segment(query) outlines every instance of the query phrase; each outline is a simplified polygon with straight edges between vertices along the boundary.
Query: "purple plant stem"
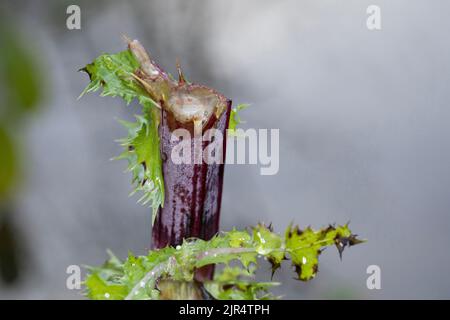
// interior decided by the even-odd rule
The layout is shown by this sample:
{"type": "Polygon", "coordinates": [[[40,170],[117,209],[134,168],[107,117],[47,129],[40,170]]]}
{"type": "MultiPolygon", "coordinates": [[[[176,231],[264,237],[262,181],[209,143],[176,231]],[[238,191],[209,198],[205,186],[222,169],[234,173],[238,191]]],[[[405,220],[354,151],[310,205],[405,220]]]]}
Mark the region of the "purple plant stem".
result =
{"type": "MultiPolygon", "coordinates": [[[[231,101],[216,91],[207,87],[188,83],[185,79],[178,64],[179,82],[174,80],[152,61],[145,49],[137,40],[129,40],[128,45],[140,63],[140,69],[134,75],[153,99],[159,103],[161,110],[161,117],[159,127],[160,147],[165,193],[164,205],[159,210],[152,229],[152,247],[156,249],[168,246],[176,246],[182,243],[183,239],[194,237],[206,240],[211,239],[219,230],[219,223],[222,194],[227,131],[231,109],[231,101]],[[219,130],[223,137],[220,163],[210,164],[203,161],[196,163],[194,155],[196,142],[191,138],[191,164],[175,164],[171,156],[173,148],[180,142],[172,139],[174,130],[183,128],[188,130],[193,138],[195,123],[200,124],[203,133],[212,128],[219,130]]],[[[200,281],[211,279],[214,271],[213,266],[207,266],[196,272],[196,279],[200,281]]],[[[203,156],[203,150],[210,142],[201,142],[203,156]]]]}
{"type": "MultiPolygon", "coordinates": [[[[208,164],[204,162],[200,164],[175,164],[171,158],[172,151],[177,142],[171,142],[172,131],[179,128],[188,129],[193,135],[193,128],[180,123],[173,117],[171,113],[163,109],[160,126],[161,155],[163,162],[163,174],[166,193],[164,205],[160,210],[153,226],[152,236],[154,248],[161,248],[168,245],[175,246],[181,244],[183,239],[193,237],[209,240],[219,231],[219,226],[226,148],[226,136],[231,108],[231,101],[229,101],[226,109],[217,120],[214,115],[202,132],[212,128],[220,130],[224,138],[222,145],[222,164],[208,164]]],[[[214,269],[209,265],[198,271],[196,275],[197,280],[211,279],[214,269]]],[[[192,138],[191,143],[192,157],[193,159],[194,141],[192,138]]],[[[202,150],[206,145],[210,142],[202,142],[202,150]]]]}

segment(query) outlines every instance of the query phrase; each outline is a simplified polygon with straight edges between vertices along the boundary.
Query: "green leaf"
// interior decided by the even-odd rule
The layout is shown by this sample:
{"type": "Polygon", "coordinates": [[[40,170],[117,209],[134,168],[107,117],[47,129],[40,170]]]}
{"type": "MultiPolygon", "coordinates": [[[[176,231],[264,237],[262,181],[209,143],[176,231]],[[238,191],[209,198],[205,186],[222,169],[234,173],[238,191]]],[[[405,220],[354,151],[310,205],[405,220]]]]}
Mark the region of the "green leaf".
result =
{"type": "Polygon", "coordinates": [[[150,109],[144,116],[136,116],[137,121],[133,123],[123,121],[121,122],[128,130],[128,138],[120,140],[121,144],[124,148],[123,152],[117,159],[126,159],[129,163],[127,170],[132,173],[132,182],[134,185],[134,189],[130,195],[140,192],[143,194],[138,201],[144,205],[150,203],[153,209],[152,222],[155,220],[159,206],[163,204],[164,190],[164,184],[162,176],[162,164],[160,156],[159,145],[154,141],[159,141],[158,132],[158,123],[155,121],[149,121],[150,116],[147,115],[156,111],[150,109]]]}
{"type": "Polygon", "coordinates": [[[347,225],[335,227],[330,225],[330,226],[324,229],[316,231],[308,227],[302,231],[298,226],[293,228],[291,224],[287,229],[285,235],[285,243],[287,252],[290,254],[292,262],[297,274],[299,280],[306,281],[314,278],[318,270],[318,258],[322,251],[323,247],[335,244],[341,256],[343,251],[347,245],[351,246],[362,242],[353,235],[347,225]]]}
{"type": "Polygon", "coordinates": [[[130,251],[128,258],[124,264],[123,269],[126,280],[125,282],[129,285],[129,288],[131,291],[132,287],[132,283],[133,284],[137,283],[140,279],[144,277],[146,273],[146,267],[145,269],[144,263],[145,257],[138,257],[134,256],[130,251]]]}
{"type": "Polygon", "coordinates": [[[17,157],[16,152],[13,141],[11,139],[9,134],[0,126],[0,148],[1,152],[0,161],[0,201],[4,197],[10,195],[13,187],[17,180],[18,171],[17,164],[17,157]]]}
{"type": "Polygon", "coordinates": [[[125,298],[134,299],[157,299],[159,295],[157,286],[158,280],[168,279],[180,282],[193,282],[196,269],[207,265],[214,264],[224,266],[223,271],[217,273],[213,281],[205,284],[208,291],[218,299],[255,299],[274,298],[268,293],[268,289],[275,284],[271,282],[259,282],[254,280],[254,272],[258,266],[257,259],[259,255],[267,259],[272,265],[272,274],[281,265],[281,261],[285,259],[291,259],[300,280],[310,280],[316,275],[318,263],[318,257],[322,249],[327,246],[335,245],[340,253],[347,246],[351,246],[363,242],[352,234],[347,225],[336,227],[332,226],[316,231],[309,227],[304,230],[289,225],[283,238],[261,223],[250,230],[223,232],[208,241],[194,238],[185,239],[182,245],[150,251],[147,256],[135,256],[130,253],[127,260],[123,263],[113,256],[106,264],[99,268],[92,268],[86,282],[88,297],[99,298],[107,292],[112,293],[111,286],[125,298]]]}
{"type": "Polygon", "coordinates": [[[239,113],[240,111],[245,109],[251,105],[248,104],[239,104],[239,105],[231,110],[229,122],[228,133],[230,135],[236,135],[236,126],[244,122],[240,119],[239,113]]]}
{"type": "Polygon", "coordinates": [[[254,280],[254,270],[243,269],[238,267],[232,267],[226,266],[220,271],[216,272],[214,279],[214,281],[206,283],[205,286],[206,290],[215,298],[221,300],[251,300],[272,299],[276,298],[267,291],[272,287],[280,284],[276,282],[258,282],[254,280]]]}
{"type": "Polygon", "coordinates": [[[109,283],[102,278],[99,273],[93,273],[88,275],[85,281],[85,284],[88,289],[87,294],[88,298],[95,300],[122,300],[126,297],[128,290],[126,286],[118,284],[109,283]]]}
{"type": "Polygon", "coordinates": [[[280,248],[283,249],[282,238],[277,234],[272,232],[272,230],[262,224],[258,224],[253,230],[253,237],[255,240],[256,245],[256,249],[259,254],[266,255],[268,260],[272,266],[272,276],[277,269],[281,266],[281,262],[285,256],[284,250],[279,250],[280,248]]]}
{"type": "Polygon", "coordinates": [[[252,244],[251,243],[252,238],[250,234],[246,231],[238,231],[235,229],[227,233],[226,235],[228,239],[225,241],[228,241],[229,245],[234,248],[243,247],[247,247],[252,244]]]}
{"type": "Polygon", "coordinates": [[[143,106],[143,115],[136,117],[136,122],[121,122],[128,130],[127,138],[119,140],[124,148],[123,153],[115,159],[126,159],[128,163],[128,169],[132,174],[132,181],[134,185],[134,189],[131,194],[142,193],[141,197],[138,201],[145,205],[150,204],[153,209],[152,221],[154,221],[159,208],[164,202],[164,185],[162,173],[162,164],[160,154],[160,141],[158,133],[158,128],[160,120],[160,114],[156,104],[141,86],[133,75],[140,68],[139,63],[130,50],[126,50],[115,54],[104,54],[100,56],[81,70],[89,74],[91,81],[80,96],[86,93],[102,90],[101,96],[119,96],[128,104],[135,99],[143,106]]]}
{"type": "Polygon", "coordinates": [[[124,275],[123,263],[109,251],[108,252],[110,258],[100,267],[88,267],[89,272],[84,282],[87,297],[94,300],[120,300],[124,299],[128,291],[128,289],[121,281],[124,275]]]}
{"type": "Polygon", "coordinates": [[[130,50],[126,50],[115,54],[104,54],[100,56],[91,63],[80,70],[88,73],[91,81],[82,93],[80,97],[87,93],[96,91],[102,89],[101,96],[118,96],[124,99],[128,105],[133,99],[134,99],[140,96],[146,96],[145,89],[144,91],[133,77],[133,73],[139,68],[139,63],[130,50]]]}

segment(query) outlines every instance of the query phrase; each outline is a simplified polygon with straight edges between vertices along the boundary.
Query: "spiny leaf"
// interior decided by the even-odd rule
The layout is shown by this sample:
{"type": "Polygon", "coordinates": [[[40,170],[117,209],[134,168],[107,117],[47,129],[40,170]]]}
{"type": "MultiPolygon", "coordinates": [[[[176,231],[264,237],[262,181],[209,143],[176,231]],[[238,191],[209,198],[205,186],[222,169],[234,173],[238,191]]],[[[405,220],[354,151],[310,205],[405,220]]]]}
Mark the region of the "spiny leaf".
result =
{"type": "Polygon", "coordinates": [[[101,96],[120,96],[128,104],[135,99],[143,106],[143,116],[136,116],[136,123],[121,121],[128,131],[127,138],[119,140],[124,148],[123,153],[115,159],[128,159],[128,169],[132,174],[132,180],[134,187],[133,194],[141,191],[142,195],[138,202],[145,204],[151,204],[153,211],[153,221],[154,221],[159,208],[164,202],[164,187],[160,154],[158,129],[160,118],[156,103],[152,100],[133,75],[140,67],[138,61],[129,49],[115,54],[104,54],[100,56],[81,70],[89,74],[91,81],[80,96],[102,89],[101,96]]]}
{"type": "Polygon", "coordinates": [[[84,282],[86,289],[86,296],[91,299],[96,300],[120,300],[124,299],[128,291],[127,287],[121,282],[122,277],[124,276],[123,263],[109,251],[108,252],[110,258],[100,267],[88,267],[89,273],[84,282]]]}
{"type": "Polygon", "coordinates": [[[115,54],[104,54],[95,59],[92,63],[79,70],[88,73],[91,81],[82,93],[80,97],[87,93],[94,92],[102,88],[101,96],[118,96],[124,99],[128,105],[134,99],[141,95],[146,96],[145,92],[131,75],[139,68],[139,63],[130,50],[126,50],[115,54]]]}
{"type": "Polygon", "coordinates": [[[88,275],[85,281],[85,284],[88,289],[87,292],[87,297],[93,300],[123,300],[126,296],[128,291],[126,286],[119,284],[110,283],[106,281],[101,277],[99,273],[93,273],[88,275]]]}
{"type": "Polygon", "coordinates": [[[277,234],[272,232],[269,228],[262,224],[258,224],[253,230],[253,238],[257,246],[256,248],[259,254],[266,255],[268,260],[271,264],[272,268],[272,277],[276,270],[281,266],[281,262],[284,258],[285,254],[283,250],[277,250],[278,248],[282,248],[282,241],[281,237],[277,234]]]}
{"type": "Polygon", "coordinates": [[[223,272],[216,273],[215,281],[205,284],[212,295],[218,299],[262,299],[271,297],[267,290],[273,283],[263,283],[254,281],[253,276],[254,272],[258,266],[258,256],[264,257],[271,263],[273,272],[280,267],[282,259],[291,259],[299,279],[305,281],[313,278],[317,272],[318,266],[318,257],[322,249],[327,246],[335,245],[341,253],[346,246],[356,245],[362,241],[352,234],[347,225],[336,227],[332,226],[316,231],[309,227],[304,230],[291,226],[286,229],[285,237],[282,237],[263,224],[259,224],[249,230],[239,231],[234,229],[229,232],[223,232],[208,241],[194,238],[187,239],[180,245],[174,248],[168,247],[152,251],[146,256],[135,256],[130,253],[127,260],[123,263],[116,258],[112,258],[103,266],[99,268],[92,268],[86,282],[88,297],[102,299],[104,294],[113,286],[115,297],[120,293],[123,298],[138,299],[154,299],[158,298],[157,283],[159,279],[170,279],[175,281],[188,282],[193,281],[196,269],[211,264],[219,264],[224,266],[223,272]]]}
{"type": "Polygon", "coordinates": [[[214,281],[206,283],[205,286],[210,294],[217,299],[224,300],[255,300],[274,299],[277,298],[269,292],[269,288],[280,284],[276,282],[255,282],[254,275],[255,268],[243,269],[239,267],[235,267],[225,266],[221,271],[217,272],[214,281]]]}
{"type": "Polygon", "coordinates": [[[298,279],[304,281],[312,279],[316,274],[318,270],[318,257],[321,253],[322,248],[326,246],[335,245],[338,249],[340,256],[346,245],[350,245],[350,237],[352,245],[362,242],[356,239],[356,236],[352,235],[350,230],[347,225],[335,227],[330,225],[330,226],[324,229],[316,231],[308,227],[302,231],[298,226],[294,227],[291,224],[287,229],[285,235],[285,242],[287,251],[291,257],[292,263],[298,275],[298,279]]]}
{"type": "Polygon", "coordinates": [[[240,111],[245,109],[251,105],[248,104],[240,104],[231,110],[229,122],[228,133],[230,135],[236,135],[236,129],[237,125],[243,123],[243,122],[240,117],[239,114],[240,111]]]}

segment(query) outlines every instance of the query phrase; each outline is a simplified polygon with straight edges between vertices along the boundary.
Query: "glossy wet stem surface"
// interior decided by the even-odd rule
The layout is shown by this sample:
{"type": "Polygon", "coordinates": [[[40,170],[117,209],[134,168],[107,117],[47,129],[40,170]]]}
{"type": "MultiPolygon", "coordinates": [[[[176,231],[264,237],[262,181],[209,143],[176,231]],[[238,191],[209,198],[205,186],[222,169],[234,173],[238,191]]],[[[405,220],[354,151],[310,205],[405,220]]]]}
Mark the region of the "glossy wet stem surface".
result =
{"type": "MultiPolygon", "coordinates": [[[[136,75],[138,79],[149,94],[161,107],[161,116],[159,128],[160,146],[165,192],[164,206],[159,211],[152,229],[152,248],[161,248],[168,245],[175,246],[182,243],[184,238],[195,237],[208,240],[219,231],[219,223],[224,171],[224,160],[226,148],[226,131],[231,110],[231,101],[212,89],[203,86],[187,83],[179,69],[179,81],[174,81],[150,59],[144,48],[136,41],[129,41],[129,47],[141,63],[141,68],[136,75]],[[179,164],[174,162],[171,155],[173,150],[179,141],[173,138],[173,131],[182,128],[188,130],[193,138],[196,129],[200,123],[203,132],[212,128],[219,130],[224,138],[222,142],[222,163],[208,164],[203,161],[199,163],[194,161],[195,141],[191,139],[191,162],[179,164]]],[[[213,267],[206,267],[199,271],[196,277],[199,280],[211,279],[213,271],[213,267]]],[[[201,144],[203,150],[210,142],[196,142],[201,144]]]]}

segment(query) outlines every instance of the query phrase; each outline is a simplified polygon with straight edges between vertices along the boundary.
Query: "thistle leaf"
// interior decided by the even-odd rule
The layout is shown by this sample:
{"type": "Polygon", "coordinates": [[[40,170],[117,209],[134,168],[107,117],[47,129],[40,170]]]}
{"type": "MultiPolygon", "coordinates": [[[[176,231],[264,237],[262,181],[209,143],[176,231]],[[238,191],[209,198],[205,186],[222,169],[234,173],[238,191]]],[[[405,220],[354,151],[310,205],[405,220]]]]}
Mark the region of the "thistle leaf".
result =
{"type": "Polygon", "coordinates": [[[124,148],[123,153],[114,159],[126,159],[128,163],[127,171],[131,171],[134,188],[131,194],[139,193],[143,194],[138,201],[145,205],[150,204],[153,209],[153,216],[152,221],[154,221],[159,208],[164,202],[164,187],[160,154],[160,144],[158,130],[160,115],[157,108],[158,104],[152,100],[146,91],[136,79],[134,75],[140,67],[139,62],[129,49],[115,54],[104,54],[100,56],[81,70],[88,73],[91,81],[79,97],[87,93],[102,90],[101,96],[119,96],[128,104],[135,99],[143,106],[143,115],[136,116],[136,122],[120,121],[128,129],[128,137],[118,140],[124,148]]]}
{"type": "Polygon", "coordinates": [[[192,282],[197,269],[206,265],[216,264],[224,266],[222,272],[218,272],[213,281],[205,283],[205,287],[211,295],[218,299],[263,299],[274,298],[269,292],[270,287],[277,284],[272,282],[258,282],[254,280],[254,272],[259,266],[258,257],[265,257],[272,265],[272,273],[281,266],[281,261],[285,259],[291,259],[299,279],[305,281],[312,279],[316,274],[318,267],[318,257],[323,247],[335,245],[342,254],[343,248],[357,244],[361,242],[350,230],[347,225],[336,227],[332,226],[316,231],[309,227],[304,230],[291,226],[287,228],[284,238],[263,224],[259,224],[249,230],[239,231],[234,229],[220,234],[208,241],[194,238],[187,239],[180,245],[175,248],[171,247],[150,251],[147,256],[135,256],[130,253],[127,260],[123,263],[118,262],[117,258],[108,262],[100,268],[92,268],[85,283],[87,287],[87,297],[94,299],[105,299],[104,293],[108,292],[110,297],[126,299],[158,299],[157,281],[167,279],[184,282],[192,282]]]}
{"type": "Polygon", "coordinates": [[[329,246],[334,244],[337,247],[340,257],[346,245],[350,246],[362,242],[353,235],[347,225],[335,227],[330,225],[329,227],[316,231],[309,227],[303,230],[298,227],[292,227],[292,225],[287,228],[285,235],[285,241],[286,249],[291,258],[292,264],[296,271],[299,280],[308,281],[316,276],[318,269],[318,258],[322,251],[323,247],[329,246]]]}
{"type": "Polygon", "coordinates": [[[243,122],[239,115],[239,112],[249,107],[251,105],[247,104],[240,104],[231,110],[229,122],[228,133],[230,135],[236,135],[236,127],[243,122]]]}

